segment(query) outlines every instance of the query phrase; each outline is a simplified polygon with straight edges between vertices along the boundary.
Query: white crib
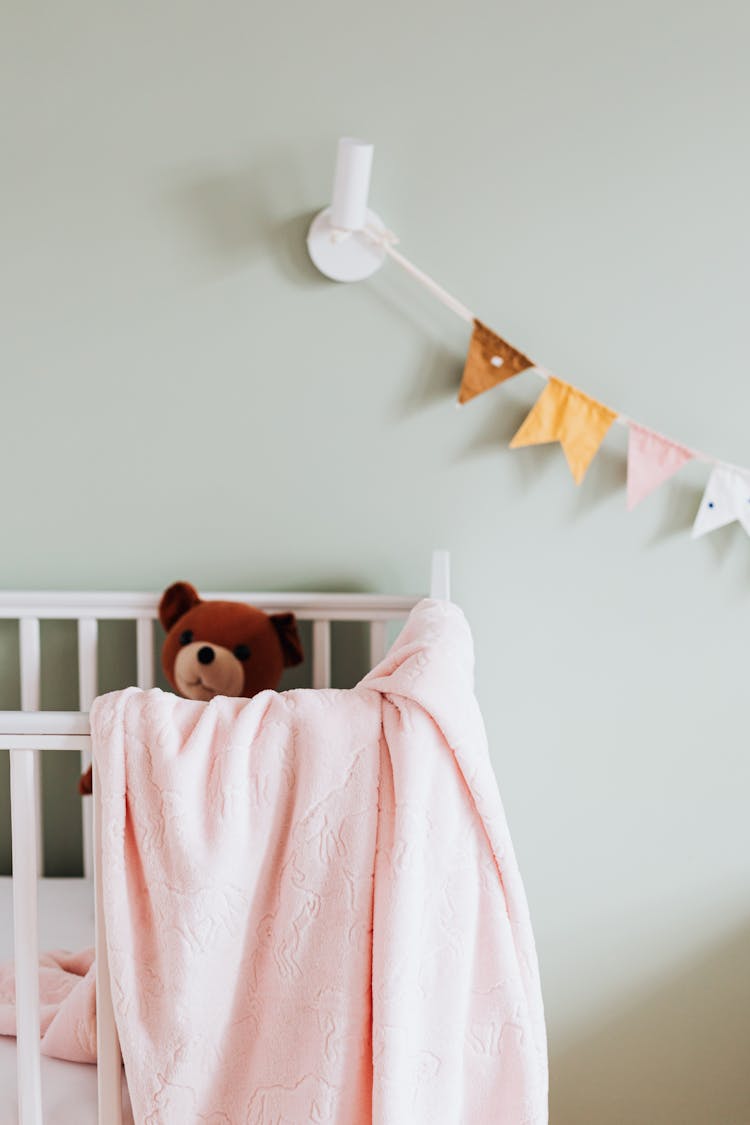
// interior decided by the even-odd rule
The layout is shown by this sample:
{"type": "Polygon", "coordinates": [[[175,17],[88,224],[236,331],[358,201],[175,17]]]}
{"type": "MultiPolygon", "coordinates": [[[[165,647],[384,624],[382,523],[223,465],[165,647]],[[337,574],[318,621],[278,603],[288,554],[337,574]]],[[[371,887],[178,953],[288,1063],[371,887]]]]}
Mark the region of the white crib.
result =
{"type": "MultiPolygon", "coordinates": [[[[39,941],[38,885],[42,838],[40,750],[79,751],[83,769],[91,762],[88,711],[97,692],[98,622],[127,619],[136,622],[137,685],[144,689],[154,685],[154,628],[159,598],[158,594],[0,592],[0,619],[18,620],[22,710],[0,712],[0,749],[10,750],[13,878],[13,926],[16,967],[18,1120],[21,1125],[43,1125],[38,970],[39,941]],[[77,621],[79,688],[79,712],[40,711],[40,620],[70,619],[77,621]]],[[[205,595],[246,602],[272,612],[292,610],[300,620],[312,622],[312,651],[308,655],[315,689],[331,686],[331,624],[338,621],[363,622],[369,627],[369,655],[371,666],[386,653],[389,623],[406,617],[418,598],[354,594],[224,593],[205,595]]],[[[104,1125],[122,1125],[121,1059],[110,993],[98,860],[100,826],[95,781],[93,802],[83,802],[84,876],[94,875],[98,1057],[97,1078],[98,1121],[104,1125]]],[[[449,598],[449,560],[447,551],[433,552],[431,596],[449,598]]]]}

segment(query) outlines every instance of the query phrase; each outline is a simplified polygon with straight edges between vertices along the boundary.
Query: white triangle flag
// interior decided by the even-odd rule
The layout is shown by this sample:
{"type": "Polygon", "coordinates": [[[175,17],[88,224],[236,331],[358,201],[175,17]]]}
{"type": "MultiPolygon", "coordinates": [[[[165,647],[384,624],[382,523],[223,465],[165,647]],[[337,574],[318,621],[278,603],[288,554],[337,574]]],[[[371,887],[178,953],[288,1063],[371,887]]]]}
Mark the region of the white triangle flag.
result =
{"type": "Polygon", "coordinates": [[[693,525],[692,537],[696,538],[735,521],[739,521],[750,536],[750,476],[726,465],[718,465],[713,470],[706,486],[700,506],[693,525]]]}

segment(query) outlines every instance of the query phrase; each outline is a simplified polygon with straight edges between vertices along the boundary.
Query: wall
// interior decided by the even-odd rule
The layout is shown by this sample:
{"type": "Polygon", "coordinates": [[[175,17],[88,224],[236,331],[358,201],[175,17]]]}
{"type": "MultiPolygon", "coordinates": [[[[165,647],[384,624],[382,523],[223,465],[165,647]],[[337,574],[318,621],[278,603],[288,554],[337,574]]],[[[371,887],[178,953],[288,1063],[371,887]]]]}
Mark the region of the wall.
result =
{"type": "MultiPolygon", "coordinates": [[[[303,252],[308,218],[329,199],[335,138],[353,132],[377,143],[372,201],[402,237],[403,250],[536,359],[627,413],[731,461],[750,463],[746,426],[750,389],[745,366],[748,269],[747,7],[738,3],[429,3],[249,5],[236,2],[108,5],[69,0],[63,5],[5,3],[0,41],[3,174],[0,238],[3,527],[0,581],[5,587],[159,588],[181,575],[206,588],[290,587],[421,591],[432,545],[452,548],[456,594],[476,631],[478,689],[536,926],[550,1028],[553,1125],[730,1125],[750,1121],[748,968],[747,683],[748,544],[737,526],[692,544],[688,532],[706,472],[690,467],[631,516],[624,511],[624,432],[614,431],[579,491],[554,447],[509,453],[507,442],[539,387],[530,377],[455,412],[453,401],[466,343],[465,326],[390,266],[368,284],[340,287],[317,276],[303,252]]],[[[58,782],[47,797],[62,855],[74,816],[58,782]]],[[[44,686],[47,706],[61,692],[51,671],[44,686]]]]}

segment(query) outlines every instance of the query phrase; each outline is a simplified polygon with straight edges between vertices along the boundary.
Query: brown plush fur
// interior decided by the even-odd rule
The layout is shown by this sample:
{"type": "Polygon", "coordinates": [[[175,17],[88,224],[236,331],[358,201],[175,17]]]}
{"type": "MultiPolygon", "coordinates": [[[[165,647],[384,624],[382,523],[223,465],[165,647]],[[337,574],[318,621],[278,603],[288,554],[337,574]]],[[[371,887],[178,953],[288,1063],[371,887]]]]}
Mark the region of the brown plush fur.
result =
{"type": "Polygon", "coordinates": [[[162,665],[167,679],[179,693],[193,699],[209,699],[217,694],[250,697],[263,690],[277,688],[284,668],[301,663],[303,655],[294,615],[290,613],[269,615],[254,607],[227,601],[203,601],[189,583],[179,582],[165,590],[160,605],[160,619],[167,633],[162,652],[162,665]]]}

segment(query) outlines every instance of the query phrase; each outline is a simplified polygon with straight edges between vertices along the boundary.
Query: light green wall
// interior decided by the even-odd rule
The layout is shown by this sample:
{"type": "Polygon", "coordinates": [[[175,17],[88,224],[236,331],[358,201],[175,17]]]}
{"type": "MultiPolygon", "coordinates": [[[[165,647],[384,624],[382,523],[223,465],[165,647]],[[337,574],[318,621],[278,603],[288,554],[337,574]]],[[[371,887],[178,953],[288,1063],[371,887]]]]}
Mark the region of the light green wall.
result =
{"type": "MultiPolygon", "coordinates": [[[[371,201],[402,237],[404,251],[542,363],[641,420],[729,460],[747,463],[748,122],[750,14],[740,2],[508,3],[261,4],[203,3],[108,5],[72,0],[54,5],[5,2],[0,39],[2,185],[0,256],[3,514],[0,583],[6,587],[157,588],[182,575],[207,588],[284,587],[421,591],[432,545],[453,550],[456,595],[476,631],[478,690],[535,922],[550,1027],[553,1125],[737,1125],[750,1119],[747,674],[750,553],[737,527],[692,544],[688,532],[705,472],[694,465],[631,516],[624,509],[624,432],[613,431],[581,490],[575,490],[557,448],[509,452],[505,445],[539,387],[522,379],[457,413],[452,403],[467,338],[464,326],[391,266],[366,285],[338,286],[318,276],[304,255],[308,217],[328,201],[336,136],[354,132],[377,143],[371,201]]],[[[57,856],[76,812],[59,777],[46,802],[58,811],[57,856]]],[[[45,699],[63,690],[48,676],[45,699]]]]}

